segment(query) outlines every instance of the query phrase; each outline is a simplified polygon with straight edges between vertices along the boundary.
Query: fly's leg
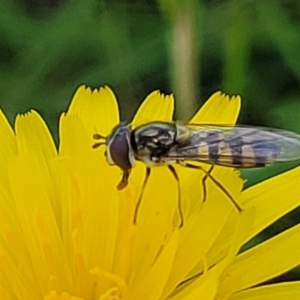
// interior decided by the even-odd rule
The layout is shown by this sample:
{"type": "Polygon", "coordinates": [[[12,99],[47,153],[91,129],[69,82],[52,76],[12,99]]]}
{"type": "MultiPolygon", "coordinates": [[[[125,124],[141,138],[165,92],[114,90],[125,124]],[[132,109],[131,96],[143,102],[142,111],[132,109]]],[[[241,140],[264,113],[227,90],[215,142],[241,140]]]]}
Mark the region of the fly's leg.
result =
{"type": "Polygon", "coordinates": [[[117,189],[120,190],[124,189],[128,184],[128,180],[130,175],[130,171],[132,170],[129,169],[127,170],[123,170],[122,178],[118,185],[117,184],[117,189]]]}
{"type": "Polygon", "coordinates": [[[168,167],[171,172],[176,180],[177,184],[178,194],[178,209],[180,220],[179,228],[183,227],[184,223],[184,221],[182,209],[181,192],[181,190],[179,178],[177,173],[175,169],[172,165],[168,165],[168,167]]]}
{"type": "Polygon", "coordinates": [[[207,197],[207,193],[206,182],[209,175],[212,171],[214,167],[214,165],[212,165],[205,175],[202,180],[203,192],[203,203],[205,202],[207,197]]]}
{"type": "Polygon", "coordinates": [[[200,170],[204,172],[207,176],[209,178],[215,183],[224,194],[228,197],[235,207],[239,212],[242,212],[243,210],[233,197],[230,194],[222,185],[222,184],[211,175],[209,171],[207,171],[203,168],[200,166],[194,165],[182,161],[178,162],[183,166],[186,167],[200,170]]]}
{"type": "Polygon", "coordinates": [[[137,219],[138,213],[142,200],[145,189],[146,186],[151,173],[151,170],[148,166],[146,169],[146,173],[144,181],[142,187],[140,195],[137,202],[134,214],[134,224],[137,224],[137,219]]]}

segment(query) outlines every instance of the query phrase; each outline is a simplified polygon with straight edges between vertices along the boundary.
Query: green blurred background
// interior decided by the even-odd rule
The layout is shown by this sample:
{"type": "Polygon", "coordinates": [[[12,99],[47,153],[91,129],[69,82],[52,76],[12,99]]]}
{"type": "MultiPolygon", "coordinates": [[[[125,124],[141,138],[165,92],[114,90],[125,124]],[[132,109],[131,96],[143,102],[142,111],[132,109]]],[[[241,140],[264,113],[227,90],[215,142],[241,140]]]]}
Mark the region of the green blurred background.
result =
{"type": "MultiPolygon", "coordinates": [[[[176,100],[176,119],[187,120],[212,93],[220,89],[229,94],[242,94],[243,102],[240,123],[286,128],[300,133],[300,0],[294,0],[156,0],[139,1],[129,0],[103,1],[97,0],[0,0],[0,105],[12,123],[16,115],[32,108],[37,110],[43,115],[57,140],[57,124],[60,113],[66,109],[76,88],[83,83],[95,87],[109,85],[116,93],[121,107],[123,119],[130,119],[141,102],[149,92],[159,88],[166,93],[174,92],[176,100]]],[[[293,163],[268,167],[260,170],[243,171],[248,186],[297,165],[293,163]]],[[[269,237],[299,221],[299,209],[261,234],[254,242],[269,237]]]]}

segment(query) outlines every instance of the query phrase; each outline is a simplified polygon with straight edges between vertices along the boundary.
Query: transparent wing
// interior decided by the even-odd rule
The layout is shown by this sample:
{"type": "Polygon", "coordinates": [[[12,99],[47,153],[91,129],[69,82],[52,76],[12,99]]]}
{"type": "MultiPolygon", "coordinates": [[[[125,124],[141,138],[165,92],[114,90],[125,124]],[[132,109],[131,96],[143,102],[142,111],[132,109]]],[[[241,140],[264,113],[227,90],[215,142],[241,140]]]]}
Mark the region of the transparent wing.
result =
{"type": "Polygon", "coordinates": [[[226,166],[245,168],[258,167],[277,162],[283,162],[295,160],[300,158],[300,135],[289,131],[279,129],[239,125],[233,126],[222,126],[189,124],[185,126],[191,130],[191,136],[188,144],[183,147],[177,146],[165,156],[164,159],[193,160],[226,166]]]}

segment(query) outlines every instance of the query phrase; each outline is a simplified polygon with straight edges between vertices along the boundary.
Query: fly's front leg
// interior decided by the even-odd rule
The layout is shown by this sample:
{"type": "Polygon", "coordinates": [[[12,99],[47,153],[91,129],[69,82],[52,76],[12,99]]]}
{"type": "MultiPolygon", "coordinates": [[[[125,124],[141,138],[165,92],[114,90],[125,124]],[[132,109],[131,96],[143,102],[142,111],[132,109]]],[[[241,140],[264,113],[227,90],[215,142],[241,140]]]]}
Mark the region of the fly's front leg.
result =
{"type": "MultiPolygon", "coordinates": [[[[142,187],[141,192],[136,205],[134,215],[134,224],[138,223],[137,222],[137,218],[139,210],[147,183],[151,172],[151,170],[148,166],[146,169],[146,173],[144,181],[142,187]]],[[[120,190],[124,189],[128,184],[128,180],[130,175],[131,169],[127,169],[129,170],[123,170],[123,173],[122,178],[120,182],[117,186],[117,189],[120,190]]]]}
{"type": "Polygon", "coordinates": [[[122,178],[118,185],[117,184],[117,189],[120,190],[124,189],[128,184],[128,181],[130,174],[131,169],[127,169],[129,170],[123,170],[122,178]]]}
{"type": "Polygon", "coordinates": [[[212,180],[215,184],[230,200],[238,211],[238,212],[242,212],[243,210],[233,197],[230,194],[222,185],[221,183],[210,174],[211,170],[210,171],[206,171],[205,169],[200,166],[187,163],[183,161],[178,161],[179,164],[185,167],[196,169],[203,171],[206,175],[206,176],[212,180]]]}
{"type": "Polygon", "coordinates": [[[146,173],[142,187],[140,195],[138,200],[136,206],[134,214],[134,224],[137,224],[137,218],[139,210],[142,200],[147,183],[151,173],[151,171],[150,167],[147,167],[146,169],[146,173]]]}

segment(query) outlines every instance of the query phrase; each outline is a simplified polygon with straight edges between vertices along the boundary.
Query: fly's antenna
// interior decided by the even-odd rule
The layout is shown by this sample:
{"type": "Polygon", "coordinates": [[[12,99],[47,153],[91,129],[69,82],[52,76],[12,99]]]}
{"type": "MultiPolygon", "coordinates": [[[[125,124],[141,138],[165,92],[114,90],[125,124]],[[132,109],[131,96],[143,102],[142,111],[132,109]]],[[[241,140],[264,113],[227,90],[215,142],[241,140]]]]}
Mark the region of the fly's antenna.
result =
{"type": "Polygon", "coordinates": [[[104,136],[97,133],[93,134],[93,139],[97,140],[101,140],[101,139],[105,141],[103,141],[94,143],[92,147],[94,149],[95,149],[101,146],[106,144],[106,139],[108,138],[104,136]]]}

